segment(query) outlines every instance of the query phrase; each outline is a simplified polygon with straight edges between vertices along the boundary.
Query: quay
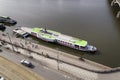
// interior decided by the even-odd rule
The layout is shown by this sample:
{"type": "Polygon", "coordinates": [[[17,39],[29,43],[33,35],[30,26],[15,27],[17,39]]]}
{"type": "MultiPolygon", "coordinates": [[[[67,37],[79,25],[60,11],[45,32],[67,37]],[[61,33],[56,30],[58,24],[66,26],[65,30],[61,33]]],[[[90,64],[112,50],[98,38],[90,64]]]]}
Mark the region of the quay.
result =
{"type": "Polygon", "coordinates": [[[66,72],[73,75],[74,76],[78,77],[79,79],[88,80],[119,80],[120,78],[120,70],[119,66],[118,68],[112,68],[105,66],[101,64],[96,63],[92,61],[86,59],[82,60],[80,60],[80,57],[74,56],[64,52],[58,50],[43,46],[42,45],[33,43],[34,42],[27,41],[24,39],[17,38],[13,36],[11,36],[8,34],[3,34],[1,35],[0,36],[0,41],[1,46],[2,46],[8,49],[12,50],[17,53],[25,55],[31,58],[33,58],[39,61],[43,64],[46,65],[46,66],[57,70],[66,72]]]}

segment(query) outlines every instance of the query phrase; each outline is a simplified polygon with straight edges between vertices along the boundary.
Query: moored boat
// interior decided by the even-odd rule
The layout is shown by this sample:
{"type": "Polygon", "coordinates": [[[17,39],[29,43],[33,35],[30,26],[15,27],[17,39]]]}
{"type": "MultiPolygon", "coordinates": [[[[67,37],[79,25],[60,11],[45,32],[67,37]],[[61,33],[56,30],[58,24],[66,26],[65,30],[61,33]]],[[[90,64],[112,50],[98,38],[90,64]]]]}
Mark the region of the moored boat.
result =
{"type": "Polygon", "coordinates": [[[21,27],[21,31],[22,30],[26,32],[31,35],[43,40],[49,42],[54,42],[68,47],[79,50],[84,51],[90,52],[94,52],[97,51],[97,48],[91,45],[89,45],[87,41],[80,39],[76,38],[66,35],[63,34],[52,30],[49,30],[45,28],[35,28],[21,27]]]}
{"type": "Polygon", "coordinates": [[[10,24],[13,25],[17,24],[17,21],[14,20],[7,16],[0,16],[0,23],[10,24]]]}

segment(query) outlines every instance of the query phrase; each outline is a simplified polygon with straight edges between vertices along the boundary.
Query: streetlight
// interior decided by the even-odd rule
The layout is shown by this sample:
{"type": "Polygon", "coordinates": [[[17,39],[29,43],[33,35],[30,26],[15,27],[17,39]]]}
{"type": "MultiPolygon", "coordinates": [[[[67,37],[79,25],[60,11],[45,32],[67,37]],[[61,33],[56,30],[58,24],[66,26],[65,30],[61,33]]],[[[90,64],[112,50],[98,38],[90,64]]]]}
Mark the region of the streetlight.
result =
{"type": "Polygon", "coordinates": [[[7,33],[9,40],[12,45],[13,52],[14,50],[15,52],[12,41],[10,37],[9,33],[7,33]]]}

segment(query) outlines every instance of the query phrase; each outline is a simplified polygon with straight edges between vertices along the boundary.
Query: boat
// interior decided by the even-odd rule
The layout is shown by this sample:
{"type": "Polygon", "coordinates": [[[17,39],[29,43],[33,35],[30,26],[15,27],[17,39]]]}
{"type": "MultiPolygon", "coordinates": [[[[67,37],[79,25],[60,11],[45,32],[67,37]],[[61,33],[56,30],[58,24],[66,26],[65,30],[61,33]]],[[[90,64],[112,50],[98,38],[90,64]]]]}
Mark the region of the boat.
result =
{"type": "Polygon", "coordinates": [[[0,23],[5,23],[6,24],[13,25],[17,24],[17,21],[14,20],[7,16],[0,16],[0,23]]]}
{"type": "Polygon", "coordinates": [[[87,41],[73,37],[66,35],[56,31],[45,29],[47,28],[35,28],[21,27],[21,31],[22,30],[26,32],[31,35],[36,37],[47,42],[57,43],[61,45],[62,45],[75,49],[88,52],[96,52],[97,50],[97,48],[91,45],[89,45],[87,41]]]}

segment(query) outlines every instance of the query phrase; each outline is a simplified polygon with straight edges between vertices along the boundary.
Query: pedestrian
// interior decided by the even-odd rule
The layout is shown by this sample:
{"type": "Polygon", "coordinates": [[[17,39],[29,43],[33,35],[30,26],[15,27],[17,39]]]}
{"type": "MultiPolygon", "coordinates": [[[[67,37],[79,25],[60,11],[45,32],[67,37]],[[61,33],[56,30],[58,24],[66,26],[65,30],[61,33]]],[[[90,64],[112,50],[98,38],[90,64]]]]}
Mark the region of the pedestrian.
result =
{"type": "Polygon", "coordinates": [[[25,41],[25,45],[27,45],[27,41],[25,41]]]}
{"type": "Polygon", "coordinates": [[[34,44],[32,44],[32,48],[34,48],[34,44]]]}
{"type": "Polygon", "coordinates": [[[35,45],[36,50],[38,47],[38,45],[35,45]]]}

